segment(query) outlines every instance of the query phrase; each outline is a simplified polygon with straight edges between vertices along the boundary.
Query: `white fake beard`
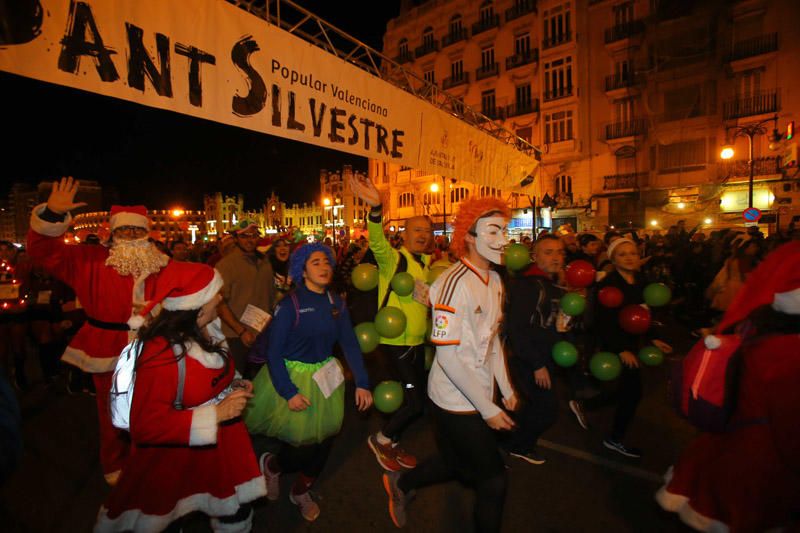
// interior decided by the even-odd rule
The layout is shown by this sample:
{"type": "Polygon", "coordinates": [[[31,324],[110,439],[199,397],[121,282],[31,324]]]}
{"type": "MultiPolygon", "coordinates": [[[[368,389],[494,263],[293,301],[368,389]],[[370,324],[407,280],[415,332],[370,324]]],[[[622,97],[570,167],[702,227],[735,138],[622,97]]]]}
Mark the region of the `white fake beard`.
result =
{"type": "Polygon", "coordinates": [[[169,257],[159,251],[157,247],[145,238],[133,240],[117,240],[113,241],[105,264],[113,268],[122,276],[132,275],[135,279],[143,275],[147,276],[160,270],[168,263],[169,257]]]}

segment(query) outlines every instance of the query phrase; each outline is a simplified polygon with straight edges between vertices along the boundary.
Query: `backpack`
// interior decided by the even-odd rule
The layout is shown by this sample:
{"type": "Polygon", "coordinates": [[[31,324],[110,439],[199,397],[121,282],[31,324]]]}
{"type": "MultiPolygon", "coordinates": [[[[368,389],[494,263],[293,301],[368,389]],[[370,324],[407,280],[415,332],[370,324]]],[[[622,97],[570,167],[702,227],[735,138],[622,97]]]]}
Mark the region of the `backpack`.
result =
{"type": "Polygon", "coordinates": [[[702,431],[715,432],[728,431],[730,418],[734,410],[738,392],[739,375],[741,366],[740,348],[744,339],[739,334],[724,335],[718,334],[713,337],[702,339],[695,344],[684,359],[674,367],[671,386],[672,404],[679,414],[702,431]],[[715,340],[719,339],[718,347],[715,340]]]}
{"type": "MultiPolygon", "coordinates": [[[[389,297],[392,292],[391,283],[387,288],[387,290],[381,303],[378,302],[379,288],[379,284],[375,288],[369,291],[363,291],[353,288],[347,293],[347,303],[353,324],[358,324],[364,322],[372,322],[376,316],[377,312],[388,304],[389,297]]],[[[403,253],[398,250],[398,262],[393,275],[407,271],[407,259],[403,253]]]]}

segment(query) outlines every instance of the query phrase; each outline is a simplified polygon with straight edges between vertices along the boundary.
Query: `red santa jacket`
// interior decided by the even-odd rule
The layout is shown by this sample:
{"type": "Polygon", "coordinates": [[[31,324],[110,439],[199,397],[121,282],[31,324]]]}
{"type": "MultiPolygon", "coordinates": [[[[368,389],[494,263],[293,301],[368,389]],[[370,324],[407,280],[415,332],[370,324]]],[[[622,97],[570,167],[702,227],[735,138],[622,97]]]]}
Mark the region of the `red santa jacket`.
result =
{"type": "MultiPolygon", "coordinates": [[[[88,317],[96,321],[115,324],[125,324],[132,315],[134,301],[141,303],[152,297],[158,273],[150,275],[137,289],[138,294],[134,296],[134,279],[131,275],[121,276],[114,268],[104,265],[109,253],[106,247],[95,245],[68,245],[64,243],[62,236],[71,223],[71,217],[60,223],[47,222],[38,216],[45,208],[43,204],[33,209],[27,247],[29,255],[34,263],[42,266],[54,276],[69,285],[75,292],[88,317]]],[[[61,359],[91,373],[113,372],[119,353],[129,341],[130,331],[97,327],[87,321],[71,341],[61,359]]]]}

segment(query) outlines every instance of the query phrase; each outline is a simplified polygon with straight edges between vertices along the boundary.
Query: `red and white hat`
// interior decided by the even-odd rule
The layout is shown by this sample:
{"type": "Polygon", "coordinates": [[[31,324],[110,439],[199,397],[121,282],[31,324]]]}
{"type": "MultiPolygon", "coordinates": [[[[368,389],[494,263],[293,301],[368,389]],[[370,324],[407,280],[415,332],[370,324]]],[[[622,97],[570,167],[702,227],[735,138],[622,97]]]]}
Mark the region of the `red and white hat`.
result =
{"type": "Polygon", "coordinates": [[[128,226],[133,226],[149,229],[149,220],[146,207],[142,205],[129,206],[114,205],[111,207],[109,225],[112,232],[119,227],[128,226]]]}
{"type": "Polygon", "coordinates": [[[223,285],[222,277],[217,270],[204,264],[195,263],[170,261],[158,275],[154,297],[136,314],[131,317],[127,323],[132,330],[138,329],[145,323],[146,316],[160,303],[162,308],[169,311],[198,309],[213,299],[223,285]]]}

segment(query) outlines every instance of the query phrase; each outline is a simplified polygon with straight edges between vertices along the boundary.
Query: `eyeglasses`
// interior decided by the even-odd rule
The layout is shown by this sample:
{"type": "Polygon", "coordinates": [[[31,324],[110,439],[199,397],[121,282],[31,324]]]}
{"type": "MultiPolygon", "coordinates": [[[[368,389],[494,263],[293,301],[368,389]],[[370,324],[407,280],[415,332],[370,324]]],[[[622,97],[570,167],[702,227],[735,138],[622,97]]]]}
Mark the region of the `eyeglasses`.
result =
{"type": "Polygon", "coordinates": [[[147,229],[142,227],[136,226],[120,226],[114,230],[113,234],[120,235],[140,237],[144,236],[148,233],[147,229]]]}

